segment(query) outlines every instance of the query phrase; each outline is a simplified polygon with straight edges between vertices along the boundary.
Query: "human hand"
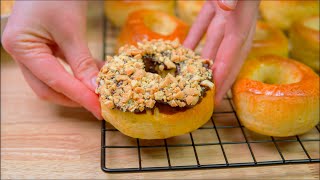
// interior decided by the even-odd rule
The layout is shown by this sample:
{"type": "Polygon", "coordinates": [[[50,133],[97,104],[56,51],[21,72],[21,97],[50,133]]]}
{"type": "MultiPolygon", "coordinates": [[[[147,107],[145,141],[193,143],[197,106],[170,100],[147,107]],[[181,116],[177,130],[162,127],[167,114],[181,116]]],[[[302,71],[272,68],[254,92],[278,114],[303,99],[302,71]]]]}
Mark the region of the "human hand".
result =
{"type": "Polygon", "coordinates": [[[98,119],[102,119],[98,97],[95,93],[95,79],[98,72],[98,68],[91,55],[87,45],[86,36],[86,13],[87,5],[86,1],[17,1],[8,22],[2,37],[2,45],[12,56],[14,60],[18,63],[26,80],[36,94],[41,98],[61,105],[74,107],[79,106],[83,106],[94,114],[98,119]],[[58,60],[58,57],[66,61],[71,67],[74,76],[67,72],[58,60]]]}
{"type": "Polygon", "coordinates": [[[256,21],[258,14],[258,7],[261,0],[251,1],[223,0],[214,1],[212,0],[207,0],[190,30],[188,36],[184,42],[184,46],[191,49],[195,49],[204,34],[206,33],[206,41],[201,54],[205,58],[214,59],[214,64],[212,68],[214,81],[216,86],[216,97],[215,101],[217,105],[231,86],[236,78],[247,55],[251,47],[253,36],[255,32],[256,21]]]}

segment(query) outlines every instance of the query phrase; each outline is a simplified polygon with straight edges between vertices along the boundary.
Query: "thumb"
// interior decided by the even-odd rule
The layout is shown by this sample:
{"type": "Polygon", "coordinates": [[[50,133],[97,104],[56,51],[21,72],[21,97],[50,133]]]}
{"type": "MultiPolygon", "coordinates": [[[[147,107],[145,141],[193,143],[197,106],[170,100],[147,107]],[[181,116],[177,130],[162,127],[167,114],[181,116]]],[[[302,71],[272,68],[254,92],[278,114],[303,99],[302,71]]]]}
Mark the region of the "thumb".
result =
{"type": "Polygon", "coordinates": [[[239,0],[219,0],[217,1],[220,8],[226,11],[230,11],[235,9],[237,4],[237,1],[239,0]]]}

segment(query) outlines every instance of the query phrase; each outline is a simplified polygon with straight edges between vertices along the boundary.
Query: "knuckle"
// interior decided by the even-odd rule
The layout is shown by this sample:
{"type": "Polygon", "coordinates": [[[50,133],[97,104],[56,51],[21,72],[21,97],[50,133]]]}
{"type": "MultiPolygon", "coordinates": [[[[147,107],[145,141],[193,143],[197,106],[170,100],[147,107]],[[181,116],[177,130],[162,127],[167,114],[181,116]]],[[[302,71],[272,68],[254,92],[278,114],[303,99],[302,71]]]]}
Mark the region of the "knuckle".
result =
{"type": "Polygon", "coordinates": [[[75,74],[78,78],[82,78],[86,75],[84,74],[88,69],[92,69],[91,68],[96,66],[95,62],[93,60],[90,56],[83,56],[85,57],[78,58],[75,64],[74,71],[75,69],[75,74]]]}
{"type": "Polygon", "coordinates": [[[3,33],[3,34],[1,38],[1,43],[3,47],[6,51],[10,53],[13,52],[13,51],[17,46],[16,34],[14,33],[8,33],[10,32],[6,29],[3,33]]]}

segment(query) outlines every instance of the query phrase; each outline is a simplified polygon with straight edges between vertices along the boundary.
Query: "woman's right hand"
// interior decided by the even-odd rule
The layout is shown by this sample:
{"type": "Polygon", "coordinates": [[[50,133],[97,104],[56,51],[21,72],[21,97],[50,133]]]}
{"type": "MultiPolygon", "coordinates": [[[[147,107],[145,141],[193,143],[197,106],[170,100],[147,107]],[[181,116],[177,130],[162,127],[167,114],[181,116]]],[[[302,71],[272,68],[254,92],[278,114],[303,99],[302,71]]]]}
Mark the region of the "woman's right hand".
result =
{"type": "Polygon", "coordinates": [[[14,60],[18,63],[26,80],[36,94],[41,98],[61,105],[74,107],[77,106],[82,106],[94,114],[98,119],[102,119],[98,96],[94,93],[96,85],[95,80],[98,72],[98,68],[88,49],[86,38],[86,19],[87,1],[17,1],[8,22],[2,37],[2,45],[12,56],[14,60]],[[73,72],[73,75],[67,72],[57,59],[58,57],[65,60],[70,66],[73,72]]]}
{"type": "Polygon", "coordinates": [[[235,80],[250,49],[255,31],[257,17],[260,0],[249,1],[249,0],[240,1],[234,0],[207,0],[192,27],[184,43],[184,46],[191,49],[195,48],[205,33],[206,33],[206,41],[202,51],[202,57],[212,59],[214,60],[214,64],[212,68],[214,81],[216,86],[216,105],[220,102],[235,80]]]}

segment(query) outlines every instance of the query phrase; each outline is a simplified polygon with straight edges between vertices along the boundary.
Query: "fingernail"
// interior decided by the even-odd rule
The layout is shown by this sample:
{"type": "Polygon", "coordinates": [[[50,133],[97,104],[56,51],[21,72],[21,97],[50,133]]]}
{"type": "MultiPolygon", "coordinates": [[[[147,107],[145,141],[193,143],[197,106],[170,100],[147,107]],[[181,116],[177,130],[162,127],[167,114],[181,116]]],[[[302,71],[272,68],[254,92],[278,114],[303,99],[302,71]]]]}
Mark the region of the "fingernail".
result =
{"type": "Polygon", "coordinates": [[[226,6],[231,9],[235,9],[237,4],[237,0],[221,0],[222,3],[226,6]]]}
{"type": "Polygon", "coordinates": [[[95,89],[98,87],[97,80],[96,82],[97,78],[95,75],[91,80],[92,87],[95,89]]]}

